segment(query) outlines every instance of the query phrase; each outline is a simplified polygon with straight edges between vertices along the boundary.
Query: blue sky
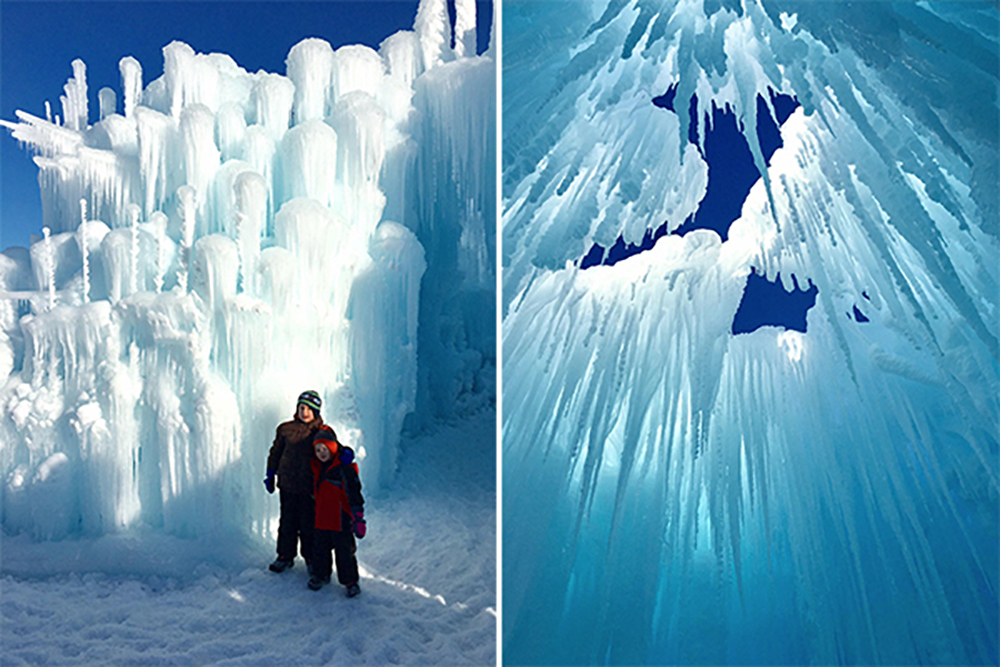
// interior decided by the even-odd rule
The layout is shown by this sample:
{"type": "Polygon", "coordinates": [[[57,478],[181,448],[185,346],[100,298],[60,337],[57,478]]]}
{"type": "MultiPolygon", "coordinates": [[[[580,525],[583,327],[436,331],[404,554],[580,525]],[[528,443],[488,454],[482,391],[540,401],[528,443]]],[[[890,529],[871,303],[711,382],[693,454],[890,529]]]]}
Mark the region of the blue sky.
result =
{"type": "MultiPolygon", "coordinates": [[[[199,52],[220,52],[228,54],[245,70],[285,73],[284,59],[292,46],[306,37],[322,37],[334,47],[360,43],[377,48],[381,41],[398,30],[411,29],[418,3],[385,0],[288,2],[169,1],[93,2],[4,1],[0,2],[0,117],[13,121],[16,108],[44,117],[44,101],[49,100],[53,114],[61,114],[59,99],[75,58],[81,58],[86,64],[91,124],[97,120],[97,93],[104,86],[116,90],[120,112],[122,95],[118,63],[127,54],[137,58],[143,67],[144,85],[161,76],[163,67],[162,47],[175,39],[186,42],[199,52]]],[[[4,129],[0,138],[0,249],[29,243],[30,234],[41,232],[41,207],[36,168],[27,153],[4,129]]],[[[480,3],[480,51],[487,46],[492,9],[490,3],[480,3]]]]}

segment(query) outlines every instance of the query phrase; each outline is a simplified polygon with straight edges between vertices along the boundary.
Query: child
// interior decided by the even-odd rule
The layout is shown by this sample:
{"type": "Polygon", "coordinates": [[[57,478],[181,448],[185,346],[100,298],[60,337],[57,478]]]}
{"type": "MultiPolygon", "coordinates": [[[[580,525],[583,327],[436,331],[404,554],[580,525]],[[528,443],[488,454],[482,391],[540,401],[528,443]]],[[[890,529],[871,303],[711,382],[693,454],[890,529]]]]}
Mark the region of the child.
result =
{"type": "Polygon", "coordinates": [[[358,567],[355,555],[356,548],[355,537],[362,538],[366,534],[360,478],[353,450],[338,443],[335,434],[327,426],[317,431],[313,441],[315,457],[311,461],[314,482],[315,514],[314,549],[311,561],[311,576],[307,586],[312,590],[319,590],[331,577],[331,549],[335,552],[338,581],[345,586],[348,598],[360,594],[358,567]]]}
{"type": "Polygon", "coordinates": [[[313,549],[313,489],[310,462],[313,457],[313,440],[319,428],[325,428],[320,412],[322,402],[318,393],[310,390],[302,393],[297,400],[295,418],[279,425],[267,460],[267,474],[264,483],[268,493],[274,493],[276,486],[280,491],[280,519],[277,543],[277,558],[269,567],[271,571],[280,573],[293,566],[301,542],[301,553],[308,567],[313,549]]]}

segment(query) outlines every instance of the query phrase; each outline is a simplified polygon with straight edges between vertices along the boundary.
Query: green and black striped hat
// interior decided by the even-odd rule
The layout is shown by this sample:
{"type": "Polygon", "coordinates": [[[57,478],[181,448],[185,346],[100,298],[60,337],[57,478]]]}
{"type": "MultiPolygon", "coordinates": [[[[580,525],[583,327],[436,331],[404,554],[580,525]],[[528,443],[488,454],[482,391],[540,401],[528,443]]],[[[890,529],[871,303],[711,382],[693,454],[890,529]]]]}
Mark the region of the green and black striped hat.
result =
{"type": "Polygon", "coordinates": [[[320,411],[322,403],[320,396],[317,392],[310,390],[302,393],[298,398],[297,404],[303,404],[315,411],[320,411]]]}

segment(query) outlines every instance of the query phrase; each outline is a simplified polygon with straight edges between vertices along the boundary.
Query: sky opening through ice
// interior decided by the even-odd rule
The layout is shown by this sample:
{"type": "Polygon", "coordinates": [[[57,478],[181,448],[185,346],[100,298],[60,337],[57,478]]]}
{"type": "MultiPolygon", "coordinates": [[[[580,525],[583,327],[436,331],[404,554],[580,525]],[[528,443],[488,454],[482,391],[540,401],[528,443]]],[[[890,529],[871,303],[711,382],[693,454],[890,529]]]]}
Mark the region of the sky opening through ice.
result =
{"type": "Polygon", "coordinates": [[[532,498],[530,503],[504,503],[504,658],[514,664],[994,664],[998,655],[998,256],[998,11],[993,3],[600,0],[592,3],[508,3],[504,9],[503,192],[504,498],[532,498]]]}

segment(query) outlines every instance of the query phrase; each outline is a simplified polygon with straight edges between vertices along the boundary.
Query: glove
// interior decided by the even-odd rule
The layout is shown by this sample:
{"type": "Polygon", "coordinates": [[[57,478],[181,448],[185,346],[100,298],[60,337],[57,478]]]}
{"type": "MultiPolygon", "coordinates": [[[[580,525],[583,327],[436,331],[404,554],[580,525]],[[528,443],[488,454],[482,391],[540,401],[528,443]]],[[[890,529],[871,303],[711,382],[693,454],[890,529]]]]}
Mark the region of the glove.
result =
{"type": "Polygon", "coordinates": [[[342,446],[340,454],[340,461],[341,465],[350,465],[354,460],[354,452],[350,449],[342,446]]]}
{"type": "Polygon", "coordinates": [[[356,537],[360,539],[366,535],[366,523],[364,519],[364,513],[362,508],[352,508],[352,513],[354,518],[353,525],[353,531],[356,537]]]}
{"type": "Polygon", "coordinates": [[[267,475],[263,482],[269,494],[273,494],[275,490],[275,479],[276,471],[268,469],[267,471],[267,475]]]}

